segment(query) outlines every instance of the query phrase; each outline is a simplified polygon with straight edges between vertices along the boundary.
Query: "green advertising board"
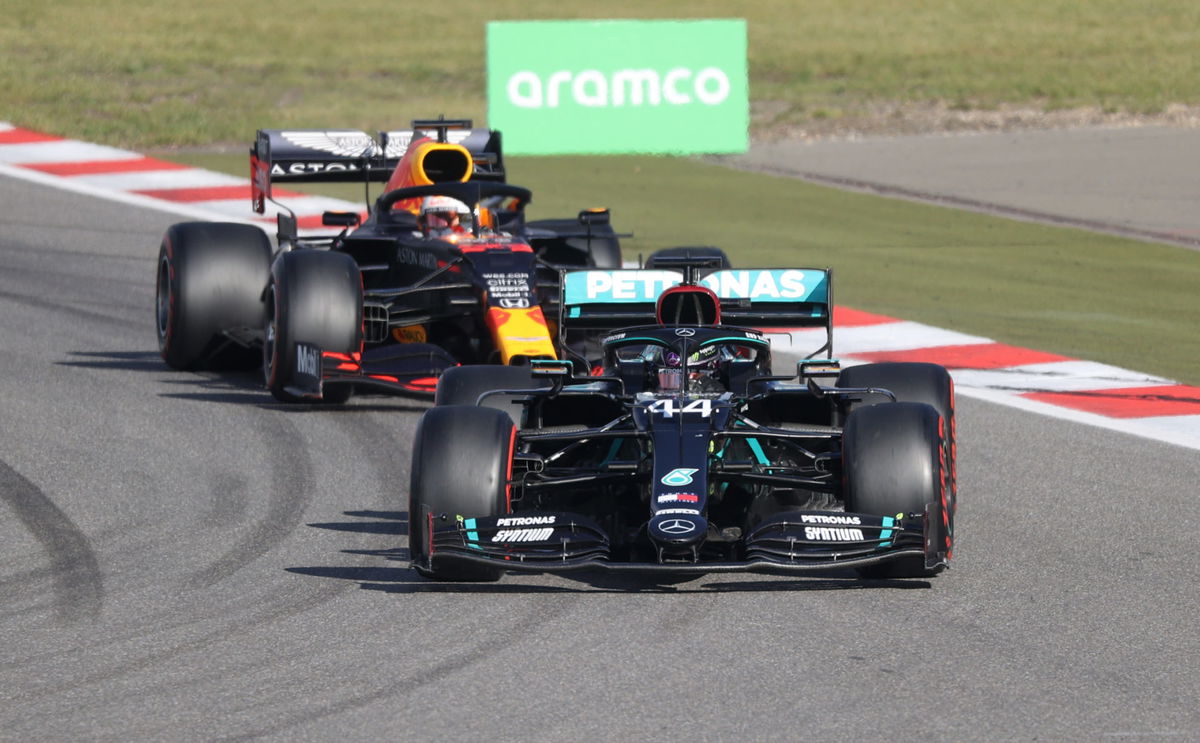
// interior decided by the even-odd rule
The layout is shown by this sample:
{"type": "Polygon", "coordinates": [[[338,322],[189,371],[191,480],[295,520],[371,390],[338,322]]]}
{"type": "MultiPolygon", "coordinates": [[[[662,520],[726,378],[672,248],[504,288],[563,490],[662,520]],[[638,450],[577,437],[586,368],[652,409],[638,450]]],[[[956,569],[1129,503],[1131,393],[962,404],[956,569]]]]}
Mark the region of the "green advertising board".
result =
{"type": "Polygon", "coordinates": [[[526,155],[651,153],[674,154],[746,152],[749,124],[746,22],[740,19],[631,21],[621,20],[494,22],[487,25],[488,125],[503,132],[505,152],[526,155]]]}

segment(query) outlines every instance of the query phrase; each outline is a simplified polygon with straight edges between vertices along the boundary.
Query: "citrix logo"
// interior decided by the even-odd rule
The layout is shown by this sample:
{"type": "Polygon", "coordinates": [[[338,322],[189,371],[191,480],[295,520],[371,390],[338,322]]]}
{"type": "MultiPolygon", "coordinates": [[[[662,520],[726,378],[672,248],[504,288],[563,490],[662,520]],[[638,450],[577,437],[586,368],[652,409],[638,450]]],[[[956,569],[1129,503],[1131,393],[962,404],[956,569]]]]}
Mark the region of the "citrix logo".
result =
{"type": "Polygon", "coordinates": [[[716,107],[730,96],[731,84],[726,72],[716,67],[707,67],[696,72],[686,67],[674,67],[664,74],[652,69],[620,69],[607,76],[599,70],[584,70],[576,73],[566,70],[555,71],[544,81],[534,71],[522,70],[511,75],[505,85],[509,102],[520,108],[557,108],[567,94],[578,105],[586,107],[614,107],[631,106],[688,105],[694,102],[716,107]]]}

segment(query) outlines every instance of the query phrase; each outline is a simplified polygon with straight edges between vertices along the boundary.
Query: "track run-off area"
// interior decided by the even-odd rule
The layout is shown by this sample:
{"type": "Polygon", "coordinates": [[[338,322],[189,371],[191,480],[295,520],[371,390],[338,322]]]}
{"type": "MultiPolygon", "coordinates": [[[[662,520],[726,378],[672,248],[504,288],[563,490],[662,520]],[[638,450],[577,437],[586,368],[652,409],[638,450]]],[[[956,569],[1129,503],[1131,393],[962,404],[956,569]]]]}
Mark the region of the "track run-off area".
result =
{"type": "Polygon", "coordinates": [[[0,740],[303,740],[460,737],[837,740],[1191,740],[1200,736],[1195,547],[1196,423],[1177,406],[1196,392],[1167,381],[1074,359],[1036,357],[991,341],[840,308],[834,352],[845,359],[926,358],[958,367],[959,537],[952,569],[931,581],[863,581],[842,573],[809,579],[715,575],[665,587],[613,576],[507,576],[496,584],[437,585],[407,569],[407,494],[412,434],[423,402],[363,396],[335,410],[274,403],[257,376],[172,372],[158,359],[153,322],[155,259],[163,229],[182,218],[219,218],[221,199],[164,200],[173,182],[130,187],[113,172],[70,173],[67,163],[128,160],[125,175],[172,170],[133,164],[137,156],[14,159],[17,149],[56,141],[16,142],[11,126],[0,136],[0,264],[0,740]]]}

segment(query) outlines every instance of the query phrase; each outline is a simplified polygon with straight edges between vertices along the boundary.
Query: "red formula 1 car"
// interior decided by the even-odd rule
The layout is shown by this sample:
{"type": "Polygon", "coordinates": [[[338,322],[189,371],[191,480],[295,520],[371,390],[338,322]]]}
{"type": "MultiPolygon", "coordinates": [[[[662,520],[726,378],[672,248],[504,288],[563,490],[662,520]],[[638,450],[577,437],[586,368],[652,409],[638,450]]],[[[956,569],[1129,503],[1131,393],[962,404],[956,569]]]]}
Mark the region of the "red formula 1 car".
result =
{"type": "Polygon", "coordinates": [[[499,132],[473,128],[470,121],[413,121],[413,130],[381,133],[377,139],[357,131],[259,131],[251,156],[254,207],[263,214],[274,183],[303,181],[386,182],[383,194],[362,214],[326,211],[322,224],[343,229],[337,236],[301,237],[293,214],[280,213],[277,246],[256,226],[237,223],[186,222],[168,228],[158,258],[156,314],[160,353],[168,365],[179,369],[244,367],[261,363],[269,391],[279,400],[343,402],[355,391],[431,395],[442,370],[464,363],[524,364],[533,359],[556,359],[555,332],[546,319],[556,317],[560,270],[567,268],[615,268],[621,265],[620,245],[605,209],[582,210],[577,218],[526,221],[524,210],[532,199],[530,191],[506,183],[499,132]]]}

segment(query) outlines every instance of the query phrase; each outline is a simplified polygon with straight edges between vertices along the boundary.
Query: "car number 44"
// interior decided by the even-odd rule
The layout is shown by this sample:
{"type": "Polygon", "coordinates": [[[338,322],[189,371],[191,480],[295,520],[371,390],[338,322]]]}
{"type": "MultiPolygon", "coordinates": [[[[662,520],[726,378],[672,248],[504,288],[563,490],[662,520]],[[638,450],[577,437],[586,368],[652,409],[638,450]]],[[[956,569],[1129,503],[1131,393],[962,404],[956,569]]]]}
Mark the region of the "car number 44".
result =
{"type": "Polygon", "coordinates": [[[676,399],[666,398],[657,400],[649,406],[649,410],[654,413],[661,413],[665,418],[670,418],[677,414],[683,415],[692,414],[708,417],[712,416],[712,401],[708,399],[698,399],[689,402],[681,407],[676,399]]]}

